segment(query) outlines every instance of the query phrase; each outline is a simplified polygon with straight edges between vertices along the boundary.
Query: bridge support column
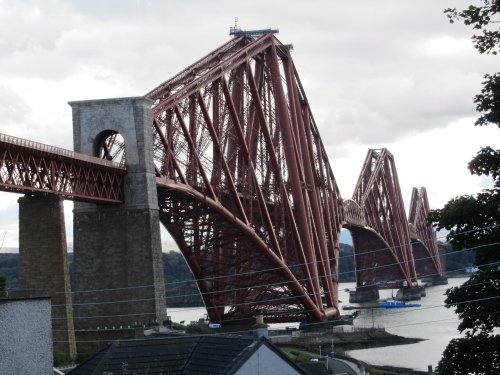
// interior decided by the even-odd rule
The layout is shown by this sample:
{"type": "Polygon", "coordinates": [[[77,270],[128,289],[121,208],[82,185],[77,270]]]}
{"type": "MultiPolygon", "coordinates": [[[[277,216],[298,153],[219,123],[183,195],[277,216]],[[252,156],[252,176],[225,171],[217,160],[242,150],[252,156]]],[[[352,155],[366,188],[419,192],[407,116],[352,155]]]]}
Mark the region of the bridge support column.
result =
{"type": "Polygon", "coordinates": [[[62,199],[55,196],[27,196],[19,199],[19,283],[21,289],[30,290],[44,290],[50,292],[52,307],[52,330],[54,354],[61,353],[66,355],[71,359],[76,359],[75,334],[74,330],[67,259],[67,248],[62,199]]]}
{"type": "Polygon", "coordinates": [[[410,287],[405,286],[397,291],[397,299],[400,300],[405,301],[420,300],[421,298],[422,297],[426,295],[425,289],[426,288],[422,286],[410,287]]]}
{"type": "Polygon", "coordinates": [[[350,291],[349,294],[349,302],[352,303],[360,303],[378,301],[379,299],[379,290],[375,287],[365,288],[361,287],[357,287],[355,291],[350,291]]]}
{"type": "Polygon", "coordinates": [[[435,277],[424,278],[423,277],[422,282],[428,285],[446,285],[448,284],[448,280],[447,277],[443,276],[433,276],[435,277]]]}
{"type": "Polygon", "coordinates": [[[106,134],[119,133],[124,138],[127,172],[124,181],[125,203],[120,205],[102,205],[87,203],[75,203],[74,214],[75,319],[77,330],[115,330],[117,338],[123,338],[124,329],[166,321],[166,308],[156,183],[156,177],[153,162],[153,146],[151,108],[152,103],[148,98],[130,98],[70,102],[73,110],[74,146],[76,151],[96,156],[96,146],[106,134]]]}

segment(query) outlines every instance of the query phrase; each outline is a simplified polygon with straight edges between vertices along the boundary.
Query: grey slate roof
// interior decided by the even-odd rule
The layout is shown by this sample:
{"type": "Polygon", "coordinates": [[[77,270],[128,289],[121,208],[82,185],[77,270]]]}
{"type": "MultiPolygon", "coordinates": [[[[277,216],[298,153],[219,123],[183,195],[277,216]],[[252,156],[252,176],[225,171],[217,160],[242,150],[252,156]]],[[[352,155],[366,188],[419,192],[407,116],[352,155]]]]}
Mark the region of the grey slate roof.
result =
{"type": "MultiPolygon", "coordinates": [[[[186,336],[182,337],[172,337],[152,338],[136,340],[116,341],[107,348],[95,355],[85,362],[73,369],[69,374],[76,375],[103,374],[127,374],[200,375],[213,375],[232,374],[262,345],[268,345],[275,351],[274,347],[265,340],[256,341],[246,338],[211,336],[186,336]]],[[[284,356],[280,355],[284,360],[288,361],[284,356]]]]}

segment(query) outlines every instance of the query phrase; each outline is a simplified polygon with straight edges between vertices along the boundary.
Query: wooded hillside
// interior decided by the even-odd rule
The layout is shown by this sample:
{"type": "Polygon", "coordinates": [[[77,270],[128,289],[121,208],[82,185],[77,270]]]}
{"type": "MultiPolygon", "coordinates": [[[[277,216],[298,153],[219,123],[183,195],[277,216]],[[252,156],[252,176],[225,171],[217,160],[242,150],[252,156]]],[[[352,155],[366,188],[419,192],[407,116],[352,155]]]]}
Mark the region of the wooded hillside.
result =
{"type": "MultiPolygon", "coordinates": [[[[165,278],[167,305],[171,307],[197,306],[202,304],[198,289],[193,276],[180,252],[172,251],[163,253],[164,274],[165,278]]],[[[4,276],[7,281],[7,288],[14,289],[18,288],[18,253],[0,253],[0,275],[4,276]]],[[[340,253],[339,276],[341,282],[351,281],[355,281],[354,264],[354,249],[351,245],[345,244],[340,244],[340,253]]],[[[447,273],[457,269],[459,274],[472,265],[473,256],[469,253],[454,253],[450,246],[444,245],[447,253],[445,262],[447,273]]],[[[68,261],[71,280],[73,277],[73,254],[68,252],[68,261]]]]}

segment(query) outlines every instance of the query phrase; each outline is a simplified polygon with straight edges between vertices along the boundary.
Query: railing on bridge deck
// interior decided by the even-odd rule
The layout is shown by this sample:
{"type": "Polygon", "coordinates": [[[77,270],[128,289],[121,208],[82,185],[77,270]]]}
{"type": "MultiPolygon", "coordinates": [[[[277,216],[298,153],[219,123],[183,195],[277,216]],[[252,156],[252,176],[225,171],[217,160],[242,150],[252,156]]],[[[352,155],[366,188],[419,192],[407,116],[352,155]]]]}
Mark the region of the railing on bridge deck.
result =
{"type": "Polygon", "coordinates": [[[124,198],[123,189],[123,178],[127,171],[126,167],[114,162],[19,138],[0,133],[0,190],[11,192],[31,194],[53,194],[62,196],[66,199],[105,203],[122,203],[124,198]]]}

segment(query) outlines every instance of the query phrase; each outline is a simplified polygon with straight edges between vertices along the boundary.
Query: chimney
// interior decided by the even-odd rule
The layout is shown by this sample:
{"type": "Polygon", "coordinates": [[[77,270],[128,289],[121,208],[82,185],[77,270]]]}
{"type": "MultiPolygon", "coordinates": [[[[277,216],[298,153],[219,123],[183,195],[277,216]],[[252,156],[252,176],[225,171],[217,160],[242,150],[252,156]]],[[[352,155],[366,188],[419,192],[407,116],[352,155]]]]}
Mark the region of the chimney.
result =
{"type": "Polygon", "coordinates": [[[256,315],[256,325],[255,323],[253,327],[253,333],[254,339],[259,339],[262,337],[268,338],[268,325],[264,323],[264,318],[262,313],[260,313],[256,315]]]}

